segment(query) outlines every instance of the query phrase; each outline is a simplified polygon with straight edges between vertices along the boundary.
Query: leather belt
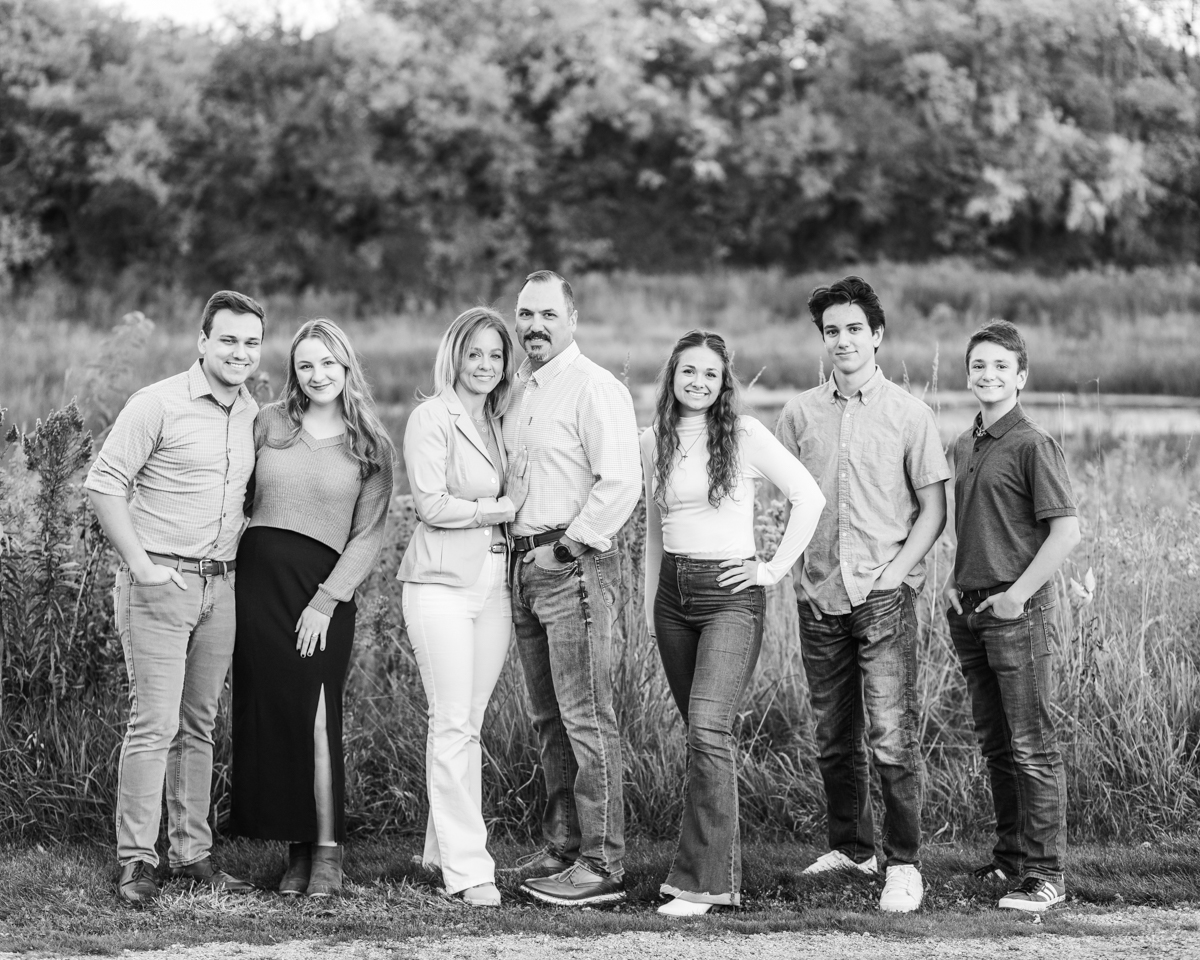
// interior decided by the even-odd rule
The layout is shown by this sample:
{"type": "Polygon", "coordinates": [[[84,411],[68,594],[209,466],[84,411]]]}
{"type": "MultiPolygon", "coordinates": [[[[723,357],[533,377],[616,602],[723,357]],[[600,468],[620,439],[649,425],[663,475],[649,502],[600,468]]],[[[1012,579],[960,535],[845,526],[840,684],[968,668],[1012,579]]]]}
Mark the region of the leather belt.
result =
{"type": "Polygon", "coordinates": [[[202,576],[222,576],[236,569],[236,560],[224,561],[206,559],[186,558],[148,553],[149,558],[158,565],[171,567],[180,572],[196,573],[202,576]]]}
{"type": "Polygon", "coordinates": [[[1011,582],[980,589],[960,591],[961,603],[971,611],[990,596],[1005,592],[1012,585],[1011,582]]]}
{"type": "Polygon", "coordinates": [[[511,538],[513,553],[519,553],[527,552],[538,546],[559,540],[566,532],[566,528],[557,529],[525,537],[515,536],[511,538]]]}

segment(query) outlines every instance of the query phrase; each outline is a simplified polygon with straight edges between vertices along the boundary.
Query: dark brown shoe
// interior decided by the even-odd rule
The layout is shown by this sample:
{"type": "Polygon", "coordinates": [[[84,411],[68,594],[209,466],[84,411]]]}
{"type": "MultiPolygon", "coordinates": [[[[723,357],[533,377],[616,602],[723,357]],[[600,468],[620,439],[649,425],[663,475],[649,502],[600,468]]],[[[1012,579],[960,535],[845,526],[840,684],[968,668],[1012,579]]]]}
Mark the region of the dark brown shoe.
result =
{"type": "Polygon", "coordinates": [[[308,843],[290,843],[289,848],[289,859],[287,868],[280,881],[278,888],[279,893],[286,896],[297,896],[305,894],[309,884],[312,867],[312,845],[308,843]]]}
{"type": "Polygon", "coordinates": [[[342,887],[342,870],[343,848],[340,844],[335,846],[325,846],[312,844],[312,869],[306,893],[311,897],[325,897],[340,894],[342,887]]]}
{"type": "Polygon", "coordinates": [[[128,903],[140,906],[146,906],[155,902],[161,893],[154,877],[155,867],[144,861],[136,860],[120,866],[117,892],[120,899],[128,903]]]}
{"type": "Polygon", "coordinates": [[[173,877],[189,880],[195,885],[200,885],[219,892],[242,893],[255,891],[254,885],[246,881],[238,879],[214,867],[210,856],[197,862],[171,870],[173,877]]]}
{"type": "Polygon", "coordinates": [[[571,867],[575,861],[559,855],[551,847],[545,847],[518,859],[514,866],[498,870],[499,874],[515,874],[520,875],[527,879],[552,876],[558,874],[571,867]]]}

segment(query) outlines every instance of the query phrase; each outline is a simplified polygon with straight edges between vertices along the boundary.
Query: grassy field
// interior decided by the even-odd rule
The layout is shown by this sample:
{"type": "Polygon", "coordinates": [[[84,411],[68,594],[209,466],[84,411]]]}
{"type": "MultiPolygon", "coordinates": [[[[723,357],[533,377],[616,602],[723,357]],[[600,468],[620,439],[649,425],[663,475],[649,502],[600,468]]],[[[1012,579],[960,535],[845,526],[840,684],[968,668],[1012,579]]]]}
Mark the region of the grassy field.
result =
{"type": "MultiPolygon", "coordinates": [[[[745,848],[744,907],[684,921],[660,917],[654,911],[673,850],[666,843],[641,841],[631,844],[627,865],[628,903],[611,910],[563,910],[532,903],[518,892],[519,877],[501,874],[499,884],[505,904],[498,910],[475,910],[437,894],[437,877],[409,863],[418,841],[391,840],[352,843],[347,851],[347,887],[343,898],[324,901],[290,900],[266,892],[238,897],[193,892],[180,883],[168,883],[160,910],[136,912],[119,904],[112,892],[109,851],[97,846],[0,847],[0,951],[71,952],[105,954],[223,941],[265,944],[301,938],[328,942],[398,940],[412,936],[447,937],[517,933],[592,938],[625,931],[679,931],[697,937],[787,931],[820,931],[953,940],[1054,934],[1118,936],[1143,931],[1136,915],[1117,926],[1103,922],[1106,914],[1132,906],[1189,907],[1200,898],[1200,870],[1196,866],[1193,843],[1181,841],[1121,847],[1091,845],[1072,850],[1068,903],[1038,921],[993,907],[1004,886],[975,880],[968,871],[988,856],[983,847],[959,844],[933,845],[926,850],[923,871],[927,893],[919,914],[887,915],[876,912],[881,881],[861,876],[805,877],[799,871],[820,851],[808,845],[753,843],[745,848]]],[[[282,871],[280,844],[229,843],[218,848],[221,865],[270,889],[282,871]]],[[[527,849],[503,842],[493,851],[501,868],[527,849]]],[[[1184,929],[1200,930],[1200,922],[1183,916],[1184,929]]]]}

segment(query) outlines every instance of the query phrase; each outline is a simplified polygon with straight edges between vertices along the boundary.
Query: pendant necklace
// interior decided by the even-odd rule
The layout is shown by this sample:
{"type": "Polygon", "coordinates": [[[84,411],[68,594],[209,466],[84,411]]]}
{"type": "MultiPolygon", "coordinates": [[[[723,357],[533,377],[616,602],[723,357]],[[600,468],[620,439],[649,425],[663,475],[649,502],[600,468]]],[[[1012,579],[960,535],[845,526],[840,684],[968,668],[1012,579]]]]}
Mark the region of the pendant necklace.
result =
{"type": "Polygon", "coordinates": [[[707,428],[696,435],[688,445],[682,452],[680,456],[680,463],[687,459],[691,450],[696,444],[700,438],[707,436],[707,428]]]}

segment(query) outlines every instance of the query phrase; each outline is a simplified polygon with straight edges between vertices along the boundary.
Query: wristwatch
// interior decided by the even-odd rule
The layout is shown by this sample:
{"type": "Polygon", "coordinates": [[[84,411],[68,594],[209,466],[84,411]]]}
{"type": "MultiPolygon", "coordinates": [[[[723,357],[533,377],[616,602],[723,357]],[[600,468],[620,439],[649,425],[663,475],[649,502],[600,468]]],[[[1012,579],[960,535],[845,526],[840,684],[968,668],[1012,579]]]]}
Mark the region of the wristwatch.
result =
{"type": "Polygon", "coordinates": [[[573,562],[576,558],[569,548],[562,540],[554,542],[552,550],[555,559],[564,564],[573,562]]]}

